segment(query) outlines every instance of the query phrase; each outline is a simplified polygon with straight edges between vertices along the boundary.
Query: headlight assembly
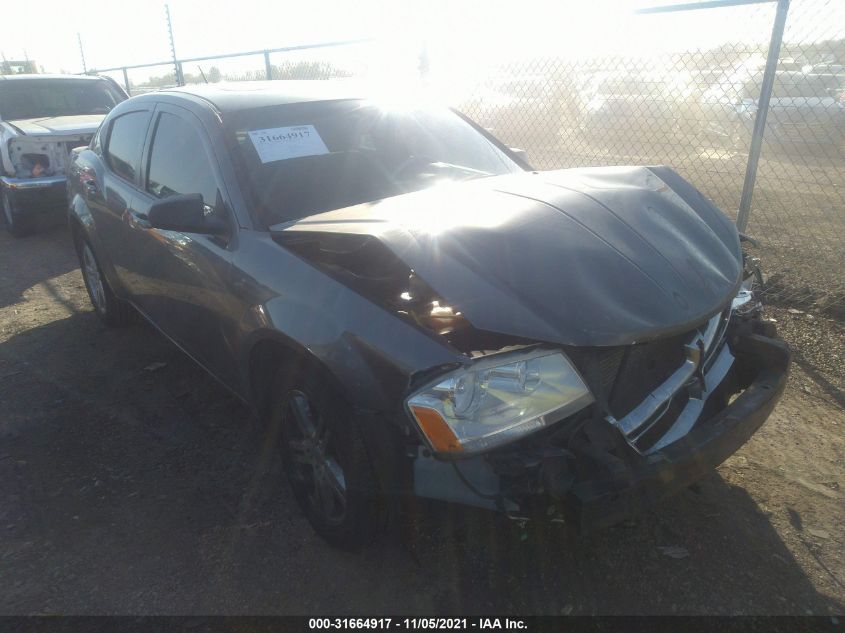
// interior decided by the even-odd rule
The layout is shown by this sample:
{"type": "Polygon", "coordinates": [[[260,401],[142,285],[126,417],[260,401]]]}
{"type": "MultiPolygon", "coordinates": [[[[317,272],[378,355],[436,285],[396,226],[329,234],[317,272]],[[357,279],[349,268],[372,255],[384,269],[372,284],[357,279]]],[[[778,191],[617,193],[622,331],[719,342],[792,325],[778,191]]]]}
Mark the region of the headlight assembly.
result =
{"type": "Polygon", "coordinates": [[[477,453],[507,443],[570,415],[592,403],[594,398],[578,372],[561,352],[552,350],[534,350],[513,354],[499,354],[480,358],[469,367],[460,369],[441,377],[407,399],[406,406],[436,453],[466,454],[477,453]]]}

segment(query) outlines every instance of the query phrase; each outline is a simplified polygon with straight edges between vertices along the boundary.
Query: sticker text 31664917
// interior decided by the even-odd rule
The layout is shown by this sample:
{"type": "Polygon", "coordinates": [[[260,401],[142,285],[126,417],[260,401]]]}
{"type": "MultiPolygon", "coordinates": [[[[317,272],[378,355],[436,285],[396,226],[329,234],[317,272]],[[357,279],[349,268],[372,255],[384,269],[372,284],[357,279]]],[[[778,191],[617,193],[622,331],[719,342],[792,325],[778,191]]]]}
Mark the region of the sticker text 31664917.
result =
{"type": "Polygon", "coordinates": [[[265,163],[300,157],[327,154],[329,151],[319,134],[313,125],[292,126],[250,131],[249,136],[262,162],[265,163]]]}

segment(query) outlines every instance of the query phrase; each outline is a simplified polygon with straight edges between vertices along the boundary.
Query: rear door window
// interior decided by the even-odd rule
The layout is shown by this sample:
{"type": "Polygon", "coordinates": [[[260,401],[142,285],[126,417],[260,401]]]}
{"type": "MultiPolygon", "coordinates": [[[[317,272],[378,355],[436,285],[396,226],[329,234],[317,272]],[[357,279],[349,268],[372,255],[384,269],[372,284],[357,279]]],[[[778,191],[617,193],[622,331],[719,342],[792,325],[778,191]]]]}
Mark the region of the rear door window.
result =
{"type": "Polygon", "coordinates": [[[135,111],[115,118],[111,124],[111,128],[106,155],[108,165],[117,175],[134,184],[136,180],[141,154],[147,131],[150,115],[149,111],[135,111]]]}

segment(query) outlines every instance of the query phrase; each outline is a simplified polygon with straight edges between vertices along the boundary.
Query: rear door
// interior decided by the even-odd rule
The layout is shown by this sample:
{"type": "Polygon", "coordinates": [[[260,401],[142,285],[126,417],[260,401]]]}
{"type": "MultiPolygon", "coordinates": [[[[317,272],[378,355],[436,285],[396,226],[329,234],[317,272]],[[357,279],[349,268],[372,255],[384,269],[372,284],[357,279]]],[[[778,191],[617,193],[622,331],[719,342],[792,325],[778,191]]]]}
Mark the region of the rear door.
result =
{"type": "Polygon", "coordinates": [[[99,134],[101,144],[102,166],[86,181],[82,192],[95,223],[100,247],[105,260],[111,263],[121,288],[131,291],[132,281],[125,256],[127,251],[125,220],[133,210],[132,204],[140,182],[140,164],[142,151],[152,113],[149,108],[141,107],[111,119],[99,134]]]}
{"type": "Polygon", "coordinates": [[[134,295],[137,306],[163,331],[219,378],[231,384],[236,368],[227,333],[232,331],[232,322],[237,320],[237,313],[227,288],[233,249],[237,235],[216,153],[201,122],[188,110],[175,105],[159,104],[154,113],[148,146],[143,158],[142,189],[135,198],[132,218],[128,224],[129,266],[135,275],[146,281],[143,291],[134,295]],[[158,200],[180,194],[202,194],[206,215],[217,214],[230,228],[230,234],[223,237],[151,228],[148,222],[149,209],[158,200]]]}

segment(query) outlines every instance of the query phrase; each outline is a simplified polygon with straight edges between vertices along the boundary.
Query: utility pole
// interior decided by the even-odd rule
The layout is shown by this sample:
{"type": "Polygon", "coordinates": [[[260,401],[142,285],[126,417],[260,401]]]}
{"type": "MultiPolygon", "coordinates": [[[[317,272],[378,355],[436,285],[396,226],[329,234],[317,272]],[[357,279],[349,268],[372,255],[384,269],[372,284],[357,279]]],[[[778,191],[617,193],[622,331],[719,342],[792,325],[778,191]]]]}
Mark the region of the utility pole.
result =
{"type": "Polygon", "coordinates": [[[176,54],[173,34],[171,18],[169,9],[169,5],[165,3],[165,7],[169,40],[174,66],[176,81],[177,85],[181,86],[184,85],[184,79],[182,75],[182,70],[181,65],[178,60],[176,54]]]}
{"type": "Polygon", "coordinates": [[[84,53],[81,37],[81,35],[78,31],[77,35],[79,48],[83,69],[83,74],[88,74],[84,53]]]}

